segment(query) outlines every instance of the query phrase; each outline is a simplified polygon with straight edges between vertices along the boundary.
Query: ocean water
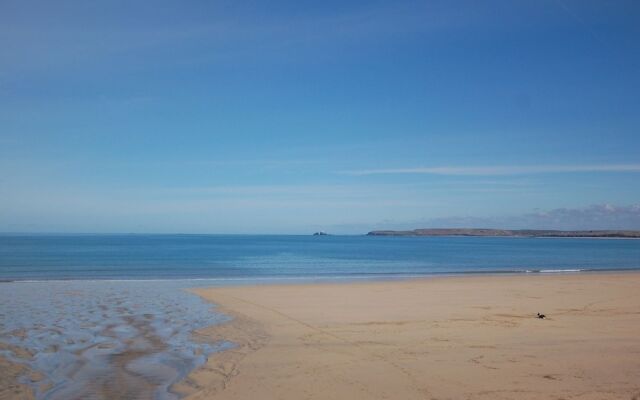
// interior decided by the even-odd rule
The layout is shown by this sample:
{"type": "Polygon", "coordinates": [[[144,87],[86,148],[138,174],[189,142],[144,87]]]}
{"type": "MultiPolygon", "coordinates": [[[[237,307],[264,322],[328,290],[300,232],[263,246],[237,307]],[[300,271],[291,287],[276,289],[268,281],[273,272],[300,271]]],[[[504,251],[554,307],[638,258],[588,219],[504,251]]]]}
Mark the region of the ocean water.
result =
{"type": "Polygon", "coordinates": [[[234,345],[227,342],[208,343],[197,339],[193,334],[196,329],[226,321],[228,317],[215,311],[215,306],[188,292],[193,287],[280,281],[300,281],[398,278],[446,274],[487,273],[543,273],[640,269],[640,240],[444,237],[432,238],[344,236],[116,235],[0,235],[0,356],[28,367],[30,372],[20,378],[21,382],[31,386],[37,398],[54,400],[123,398],[172,400],[180,397],[171,387],[217,352],[234,345]]]}
{"type": "Polygon", "coordinates": [[[569,270],[614,270],[640,268],[640,240],[607,239],[436,237],[309,236],[193,235],[96,235],[14,236],[0,236],[0,280],[165,279],[217,279],[338,278],[376,276],[405,276],[437,274],[569,270]]]}

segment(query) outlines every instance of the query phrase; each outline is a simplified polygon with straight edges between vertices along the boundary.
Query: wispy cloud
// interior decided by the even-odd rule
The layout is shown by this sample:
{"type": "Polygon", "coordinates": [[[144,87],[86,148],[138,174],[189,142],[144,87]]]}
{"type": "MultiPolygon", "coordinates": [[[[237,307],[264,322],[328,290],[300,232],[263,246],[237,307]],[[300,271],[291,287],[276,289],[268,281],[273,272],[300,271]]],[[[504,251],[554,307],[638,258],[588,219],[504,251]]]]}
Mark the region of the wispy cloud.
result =
{"type": "Polygon", "coordinates": [[[370,169],[342,171],[343,174],[360,176],[369,175],[398,174],[418,174],[441,175],[476,175],[480,176],[501,175],[512,175],[560,173],[597,172],[640,172],[640,164],[594,164],[592,165],[537,165],[515,166],[450,166],[428,167],[400,168],[376,169],[370,169]]]}
{"type": "Polygon", "coordinates": [[[461,20],[471,22],[478,18],[474,12],[436,8],[411,1],[390,5],[373,5],[340,8],[329,14],[315,13],[299,13],[293,17],[288,13],[258,6],[213,7],[192,5],[179,7],[150,7],[146,5],[131,5],[130,16],[145,15],[144,22],[137,18],[123,18],[109,2],[99,1],[91,7],[20,3],[0,14],[0,49],[5,56],[0,67],[0,74],[9,77],[35,68],[38,72],[82,67],[84,72],[107,66],[116,69],[138,64],[138,58],[130,56],[144,54],[146,58],[173,64],[184,65],[243,60],[247,57],[266,59],[272,51],[280,59],[282,48],[296,48],[297,52],[306,51],[304,59],[317,55],[319,46],[338,46],[353,43],[372,42],[378,38],[396,34],[450,30],[463,26],[461,20]],[[34,6],[38,11],[34,17],[34,6]]]}
{"type": "Polygon", "coordinates": [[[456,216],[425,219],[413,221],[385,221],[376,225],[374,229],[405,229],[428,228],[491,228],[514,229],[549,229],[572,230],[611,229],[640,229],[640,204],[626,205],[598,204],[583,208],[558,208],[545,211],[537,210],[533,212],[517,215],[480,217],[476,216],[456,216]]]}

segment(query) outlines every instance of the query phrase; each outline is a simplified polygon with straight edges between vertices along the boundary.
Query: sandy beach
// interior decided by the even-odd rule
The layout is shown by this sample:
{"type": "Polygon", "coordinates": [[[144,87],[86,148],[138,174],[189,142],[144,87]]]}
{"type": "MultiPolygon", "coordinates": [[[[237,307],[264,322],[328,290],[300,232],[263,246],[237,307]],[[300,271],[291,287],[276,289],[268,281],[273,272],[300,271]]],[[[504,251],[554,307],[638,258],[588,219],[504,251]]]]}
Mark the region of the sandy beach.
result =
{"type": "MultiPolygon", "coordinates": [[[[193,339],[204,344],[230,340],[237,345],[232,349],[212,354],[205,365],[191,372],[186,379],[173,386],[171,392],[191,400],[218,399],[587,399],[640,399],[640,273],[581,274],[567,274],[443,277],[400,281],[244,286],[192,289],[197,294],[219,306],[215,309],[233,317],[229,322],[198,329],[193,339]],[[546,320],[535,318],[538,311],[547,314],[546,320]]],[[[17,379],[32,372],[0,357],[0,399],[33,399],[32,390],[17,379]]],[[[115,375],[105,381],[106,398],[152,398],[150,389],[134,395],[120,396],[118,390],[127,387],[127,377],[115,375]]],[[[116,358],[120,360],[137,355],[126,350],[116,358]]],[[[128,371],[125,365],[117,371],[128,371]]]]}
{"type": "Polygon", "coordinates": [[[232,322],[204,329],[199,333],[210,338],[236,341],[237,347],[211,357],[205,366],[195,371],[177,388],[191,399],[579,399],[640,399],[640,274],[636,273],[519,276],[447,277],[405,281],[329,284],[229,287],[195,290],[199,295],[219,305],[234,318],[232,322]],[[536,319],[536,312],[546,313],[547,319],[536,319]]]}

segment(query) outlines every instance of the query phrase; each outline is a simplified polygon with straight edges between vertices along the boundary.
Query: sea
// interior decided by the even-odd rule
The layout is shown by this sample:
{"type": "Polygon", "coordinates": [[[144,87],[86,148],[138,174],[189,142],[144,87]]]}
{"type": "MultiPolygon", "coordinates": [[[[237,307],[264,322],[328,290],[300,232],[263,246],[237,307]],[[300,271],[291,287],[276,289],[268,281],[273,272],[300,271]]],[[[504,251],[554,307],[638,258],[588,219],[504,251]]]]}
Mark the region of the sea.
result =
{"type": "Polygon", "coordinates": [[[174,400],[183,396],[173,386],[217,353],[235,346],[229,341],[208,342],[196,334],[199,329],[226,321],[230,318],[188,290],[197,287],[249,284],[352,281],[476,274],[570,274],[640,270],[640,240],[623,239],[482,237],[423,237],[264,235],[6,235],[0,235],[0,357],[26,368],[17,381],[30,387],[37,399],[101,399],[120,398],[174,400]]]}

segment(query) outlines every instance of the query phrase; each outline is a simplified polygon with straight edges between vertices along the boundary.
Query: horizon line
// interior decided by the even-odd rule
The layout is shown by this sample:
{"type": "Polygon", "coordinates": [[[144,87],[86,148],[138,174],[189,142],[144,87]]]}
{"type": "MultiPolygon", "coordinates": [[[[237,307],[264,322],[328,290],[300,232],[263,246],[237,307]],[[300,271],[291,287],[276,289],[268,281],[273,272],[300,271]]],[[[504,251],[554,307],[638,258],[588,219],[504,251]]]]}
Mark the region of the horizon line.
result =
{"type": "Polygon", "coordinates": [[[331,233],[327,231],[310,231],[310,233],[206,233],[164,232],[54,232],[41,231],[27,232],[0,232],[0,236],[9,236],[14,235],[27,236],[31,235],[38,236],[44,236],[48,235],[55,236],[130,236],[146,235],[165,236],[171,235],[176,236],[314,236],[314,233],[322,232],[330,236],[365,236],[371,232],[410,232],[420,230],[491,230],[514,231],[538,231],[561,232],[609,232],[613,231],[620,232],[640,232],[640,228],[634,229],[605,228],[597,229],[555,229],[533,228],[510,228],[488,227],[428,227],[405,229],[374,229],[361,233],[331,233]]]}

